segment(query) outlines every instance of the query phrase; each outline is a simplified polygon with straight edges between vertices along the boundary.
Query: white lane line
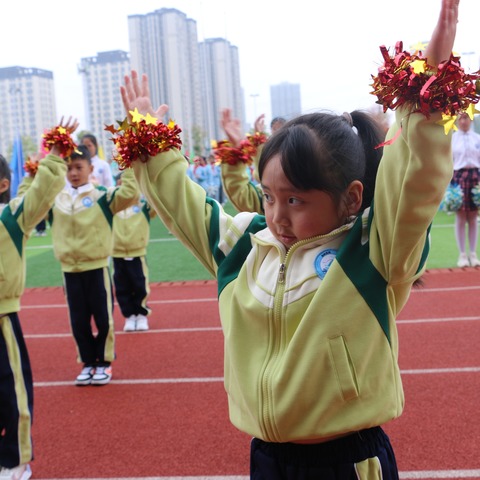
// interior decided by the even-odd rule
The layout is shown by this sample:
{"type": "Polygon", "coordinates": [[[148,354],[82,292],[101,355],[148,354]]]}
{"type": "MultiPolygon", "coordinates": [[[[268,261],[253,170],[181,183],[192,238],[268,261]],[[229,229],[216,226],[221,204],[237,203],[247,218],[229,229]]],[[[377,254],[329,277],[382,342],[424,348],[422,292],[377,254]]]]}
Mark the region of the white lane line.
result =
{"type": "Polygon", "coordinates": [[[398,324],[405,324],[438,323],[446,322],[469,321],[480,321],[480,316],[467,316],[465,317],[453,317],[435,318],[427,319],[429,318],[419,319],[404,319],[395,321],[398,324]]]}
{"type": "MultiPolygon", "coordinates": [[[[115,335],[132,335],[136,336],[157,333],[180,333],[203,332],[215,332],[223,330],[221,327],[192,327],[190,328],[177,328],[155,329],[151,329],[147,331],[130,332],[118,331],[115,332],[115,335]]],[[[52,333],[50,334],[46,333],[44,334],[25,334],[24,337],[26,339],[38,339],[61,338],[68,338],[72,337],[72,333],[52,333]]]]}
{"type": "MultiPolygon", "coordinates": [[[[131,385],[142,384],[168,384],[191,383],[212,383],[223,382],[224,378],[222,377],[202,377],[194,378],[168,378],[146,379],[128,379],[118,380],[112,379],[111,384],[131,385]]],[[[423,369],[401,370],[401,375],[409,375],[414,374],[418,375],[433,374],[460,373],[480,373],[480,367],[465,367],[463,368],[450,368],[428,369],[423,369]]],[[[72,386],[74,381],[51,381],[49,382],[34,382],[34,387],[49,387],[72,386]]]]}
{"type": "MultiPolygon", "coordinates": [[[[480,478],[480,469],[473,469],[471,470],[442,470],[420,471],[411,471],[399,472],[399,476],[401,480],[418,479],[443,479],[480,478]]],[[[111,478],[84,478],[38,479],[39,480],[248,480],[250,476],[186,476],[154,477],[117,477],[111,478]]]]}
{"type": "Polygon", "coordinates": [[[402,479],[449,479],[472,478],[480,478],[480,469],[473,469],[471,470],[444,470],[422,471],[416,471],[400,472],[399,477],[402,479]]]}
{"type": "MultiPolygon", "coordinates": [[[[216,383],[225,381],[223,377],[199,377],[197,378],[194,377],[190,378],[177,378],[143,379],[128,379],[120,380],[112,379],[110,384],[127,385],[133,385],[168,384],[193,383],[216,383]]],[[[38,388],[43,387],[75,386],[73,381],[52,381],[50,382],[34,382],[34,387],[38,388]]]]}
{"type": "Polygon", "coordinates": [[[457,368],[446,368],[424,369],[408,369],[400,371],[402,375],[419,374],[435,374],[458,373],[480,373],[480,367],[459,367],[457,368]]]}
{"type": "Polygon", "coordinates": [[[414,288],[411,292],[416,294],[429,293],[433,293],[444,292],[453,291],[451,292],[459,291],[476,290],[480,289],[480,285],[468,285],[470,286],[448,287],[426,288],[414,288]]]}
{"type": "MultiPolygon", "coordinates": [[[[147,304],[183,304],[198,303],[213,302],[217,302],[217,297],[211,297],[209,298],[199,298],[163,300],[149,300],[147,304]]],[[[47,304],[25,305],[21,305],[21,310],[36,309],[64,308],[68,308],[66,302],[61,304],[47,304]]],[[[114,305],[118,305],[118,303],[114,301],[114,305]]]]}

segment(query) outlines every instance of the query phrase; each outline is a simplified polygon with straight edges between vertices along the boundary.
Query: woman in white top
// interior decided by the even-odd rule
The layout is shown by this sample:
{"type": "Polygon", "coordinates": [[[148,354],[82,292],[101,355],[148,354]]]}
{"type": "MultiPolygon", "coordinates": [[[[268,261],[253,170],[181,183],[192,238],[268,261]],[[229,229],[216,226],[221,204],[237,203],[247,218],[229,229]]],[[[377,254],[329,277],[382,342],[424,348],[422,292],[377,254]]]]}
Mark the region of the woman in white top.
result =
{"type": "Polygon", "coordinates": [[[476,253],[478,230],[477,218],[478,216],[478,208],[473,201],[472,196],[472,188],[479,184],[480,177],[479,173],[480,163],[480,135],[474,132],[471,128],[472,121],[468,114],[460,114],[457,122],[459,130],[454,133],[452,139],[452,148],[454,167],[452,182],[461,186],[463,193],[463,203],[460,209],[456,212],[455,233],[457,245],[460,255],[456,266],[462,267],[473,266],[480,266],[480,262],[477,257],[476,253]],[[466,253],[466,225],[468,229],[469,254],[466,253]]]}
{"type": "Polygon", "coordinates": [[[82,144],[86,146],[90,152],[92,165],[93,165],[93,171],[90,180],[93,184],[107,187],[114,186],[114,182],[110,164],[98,156],[98,145],[96,137],[91,134],[85,134],[81,140],[82,144]]]}

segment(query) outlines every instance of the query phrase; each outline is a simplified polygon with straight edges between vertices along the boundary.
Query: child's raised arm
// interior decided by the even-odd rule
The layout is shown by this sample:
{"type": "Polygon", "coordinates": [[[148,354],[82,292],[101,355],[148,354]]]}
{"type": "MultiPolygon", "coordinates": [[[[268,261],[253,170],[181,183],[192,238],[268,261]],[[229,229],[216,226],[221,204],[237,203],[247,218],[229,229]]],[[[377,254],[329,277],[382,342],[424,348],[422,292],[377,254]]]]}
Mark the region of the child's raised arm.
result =
{"type": "MultiPolygon", "coordinates": [[[[65,129],[70,135],[78,128],[79,124],[76,118],[73,120],[71,116],[64,125],[64,117],[62,116],[58,127],[65,129]]],[[[59,138],[56,142],[52,144],[50,149],[50,153],[54,155],[60,156],[63,150],[62,147],[62,139],[59,138]]]]}
{"type": "Polygon", "coordinates": [[[449,59],[452,51],[457,29],[458,17],[458,7],[461,0],[442,0],[441,11],[430,41],[426,50],[426,56],[430,65],[437,65],[441,62],[449,59]]]}

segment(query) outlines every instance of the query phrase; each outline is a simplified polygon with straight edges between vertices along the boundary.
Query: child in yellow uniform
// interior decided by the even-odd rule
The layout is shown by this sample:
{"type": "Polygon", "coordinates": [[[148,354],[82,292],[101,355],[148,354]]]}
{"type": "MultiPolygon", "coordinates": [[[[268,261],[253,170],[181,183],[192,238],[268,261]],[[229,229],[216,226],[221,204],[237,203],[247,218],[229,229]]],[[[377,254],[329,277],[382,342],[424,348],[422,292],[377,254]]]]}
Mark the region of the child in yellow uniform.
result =
{"type": "MultiPolygon", "coordinates": [[[[29,463],[33,458],[33,451],[31,437],[31,429],[33,410],[33,384],[31,366],[18,315],[20,308],[20,298],[24,290],[25,280],[25,257],[24,252],[26,241],[35,227],[47,214],[54,201],[55,197],[65,184],[66,162],[59,156],[62,150],[59,145],[54,145],[49,153],[38,165],[38,169],[34,179],[26,179],[30,184],[23,195],[10,200],[10,168],[4,157],[0,155],[0,433],[0,478],[27,480],[32,475],[29,463]]],[[[76,129],[78,123],[69,121],[65,126],[70,133],[76,129]]]]}
{"type": "Polygon", "coordinates": [[[72,331],[77,348],[79,362],[83,363],[83,368],[74,383],[79,386],[90,385],[104,385],[110,382],[112,375],[111,364],[115,357],[114,341],[113,296],[108,260],[112,252],[113,242],[112,227],[114,214],[138,202],[139,192],[132,171],[125,172],[121,187],[109,187],[95,186],[89,182],[89,177],[93,169],[87,147],[80,144],[72,155],[68,164],[67,178],[70,184],[56,197],[52,213],[52,237],[55,256],[61,263],[72,331]],[[91,323],[93,317],[98,333],[94,335],[91,323]]]}
{"type": "MultiPolygon", "coordinates": [[[[146,253],[150,235],[150,219],[155,216],[155,212],[142,197],[139,202],[115,214],[113,220],[113,250],[112,254],[114,271],[113,276],[116,297],[121,311],[125,319],[124,331],[128,332],[135,331],[145,331],[149,329],[147,316],[152,312],[147,305],[147,299],[150,292],[148,270],[146,259],[146,253]]],[[[118,178],[117,185],[121,184],[121,177],[118,178]]]]}

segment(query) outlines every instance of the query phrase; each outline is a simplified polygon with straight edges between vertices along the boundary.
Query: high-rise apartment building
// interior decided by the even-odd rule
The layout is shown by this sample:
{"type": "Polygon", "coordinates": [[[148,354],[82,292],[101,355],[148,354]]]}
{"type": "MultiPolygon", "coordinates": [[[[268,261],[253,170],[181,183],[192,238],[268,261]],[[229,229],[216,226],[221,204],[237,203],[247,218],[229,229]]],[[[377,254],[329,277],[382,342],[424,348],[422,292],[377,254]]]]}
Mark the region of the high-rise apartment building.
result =
{"type": "Polygon", "coordinates": [[[275,85],[270,86],[272,118],[279,117],[283,117],[287,119],[293,118],[301,113],[301,104],[300,85],[286,82],[275,85]]]}
{"type": "Polygon", "coordinates": [[[238,48],[230,44],[225,38],[210,38],[199,44],[200,50],[202,89],[204,94],[203,101],[205,125],[205,130],[212,140],[224,139],[225,135],[220,125],[221,111],[226,108],[231,109],[234,117],[240,119],[242,126],[244,122],[244,115],[243,96],[240,81],[240,76],[238,52],[238,48]]]}
{"type": "Polygon", "coordinates": [[[53,73],[45,70],[16,66],[0,68],[0,110],[2,114],[0,118],[0,153],[6,156],[16,134],[25,137],[30,137],[36,146],[40,146],[42,135],[46,129],[51,128],[57,120],[53,73]]]}
{"type": "Polygon", "coordinates": [[[167,116],[175,121],[182,130],[182,139],[185,152],[192,153],[195,143],[199,141],[197,132],[203,131],[204,121],[202,107],[202,100],[199,51],[196,22],[174,8],[163,8],[145,15],[133,15],[128,17],[128,21],[131,63],[132,68],[141,73],[146,73],[149,78],[150,91],[154,108],[164,103],[170,107],[167,116]]]}
{"type": "Polygon", "coordinates": [[[224,134],[219,130],[220,112],[222,108],[231,108],[236,116],[243,121],[244,112],[239,70],[238,49],[222,38],[208,39],[199,44],[196,21],[189,18],[182,12],[172,8],[163,8],[145,15],[133,15],[128,17],[131,64],[133,69],[148,75],[152,99],[154,106],[166,103],[169,107],[168,117],[174,120],[182,130],[182,139],[185,152],[191,155],[195,152],[208,153],[211,140],[221,138],[224,134]]]}
{"type": "Polygon", "coordinates": [[[110,160],[112,156],[112,150],[113,144],[110,140],[112,134],[104,130],[106,124],[113,124],[124,119],[126,115],[120,95],[120,87],[124,82],[124,77],[130,73],[130,60],[127,52],[118,50],[114,51],[100,52],[94,57],[82,58],[79,68],[79,72],[82,76],[83,92],[87,130],[96,136],[98,143],[102,148],[106,160],[110,160]]]}

